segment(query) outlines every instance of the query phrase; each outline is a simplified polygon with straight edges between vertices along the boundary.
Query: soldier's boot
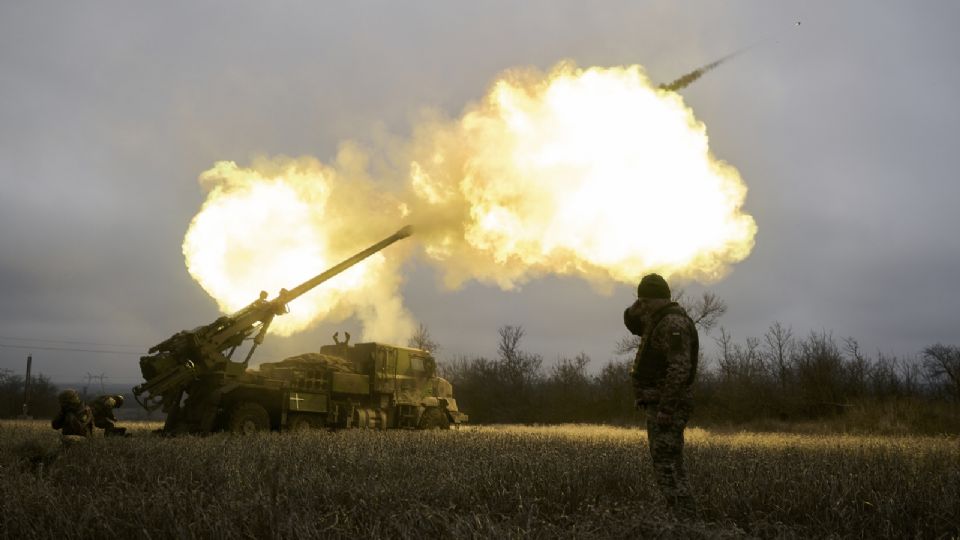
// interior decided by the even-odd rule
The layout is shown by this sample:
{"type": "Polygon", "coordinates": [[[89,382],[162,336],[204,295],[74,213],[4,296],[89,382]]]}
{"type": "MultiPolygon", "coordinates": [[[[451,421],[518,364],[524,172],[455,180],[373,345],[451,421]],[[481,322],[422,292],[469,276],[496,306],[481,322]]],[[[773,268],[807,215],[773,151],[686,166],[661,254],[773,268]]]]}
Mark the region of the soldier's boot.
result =
{"type": "Polygon", "coordinates": [[[126,428],[120,427],[121,428],[111,426],[105,429],[104,433],[105,437],[111,437],[115,436],[122,437],[126,436],[126,428]]]}

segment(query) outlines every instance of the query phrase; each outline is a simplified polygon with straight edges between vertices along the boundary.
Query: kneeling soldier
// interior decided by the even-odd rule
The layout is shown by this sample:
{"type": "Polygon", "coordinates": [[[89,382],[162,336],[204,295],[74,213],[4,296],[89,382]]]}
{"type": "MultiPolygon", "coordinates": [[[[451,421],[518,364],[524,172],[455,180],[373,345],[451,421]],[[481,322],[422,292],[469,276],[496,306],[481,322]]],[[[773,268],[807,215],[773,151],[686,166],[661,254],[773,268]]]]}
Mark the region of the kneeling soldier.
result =
{"type": "Polygon", "coordinates": [[[92,432],[92,413],[89,407],[85,406],[81,400],[78,391],[69,388],[59,394],[60,411],[51,423],[53,429],[61,431],[65,441],[73,441],[77,439],[90,436],[92,432]]]}
{"type": "Polygon", "coordinates": [[[126,433],[126,428],[120,428],[116,427],[115,423],[117,419],[114,413],[114,409],[123,405],[124,399],[122,395],[104,395],[96,398],[91,404],[94,426],[103,429],[105,436],[124,436],[126,433]]]}

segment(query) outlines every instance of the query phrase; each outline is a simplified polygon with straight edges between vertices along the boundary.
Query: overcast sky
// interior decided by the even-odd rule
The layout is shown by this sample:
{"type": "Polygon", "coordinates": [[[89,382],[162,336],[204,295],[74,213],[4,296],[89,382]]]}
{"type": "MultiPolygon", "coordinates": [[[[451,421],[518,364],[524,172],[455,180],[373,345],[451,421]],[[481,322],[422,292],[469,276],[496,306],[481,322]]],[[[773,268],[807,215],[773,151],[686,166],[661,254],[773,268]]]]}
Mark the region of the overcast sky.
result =
{"type": "MultiPolygon", "coordinates": [[[[771,39],[709,73],[681,93],[707,128],[714,154],[738,168],[749,190],[745,208],[758,222],[757,247],[724,280],[708,286],[730,305],[721,323],[737,340],[760,335],[776,320],[800,334],[823,330],[858,339],[865,351],[911,357],[935,342],[960,345],[960,217],[957,173],[960,81],[960,4],[953,2],[560,2],[540,2],[175,2],[0,2],[0,368],[22,371],[27,353],[34,356],[34,369],[61,381],[75,381],[88,372],[107,374],[113,382],[139,383],[138,355],[175,332],[216,318],[216,304],[188,276],[181,252],[182,237],[203,199],[196,177],[219,159],[245,165],[258,155],[310,155],[328,161],[345,139],[373,147],[383,133],[404,138],[419,110],[432,106],[454,117],[470,102],[480,98],[499,71],[516,66],[548,67],[569,58],[581,66],[643,64],[656,82],[664,82],[758,40],[771,39]]],[[[511,323],[526,328],[526,348],[552,362],[561,355],[590,354],[596,369],[612,357],[615,342],[626,334],[620,318],[636,287],[621,286],[605,297],[577,278],[546,278],[509,292],[476,283],[445,293],[430,266],[412,261],[403,293],[408,307],[442,345],[440,356],[495,354],[497,327],[511,323]]],[[[350,321],[288,338],[269,338],[261,361],[319,348],[337,328],[359,333],[357,322],[350,321]]],[[[672,284],[696,295],[705,288],[698,284],[672,284]]]]}

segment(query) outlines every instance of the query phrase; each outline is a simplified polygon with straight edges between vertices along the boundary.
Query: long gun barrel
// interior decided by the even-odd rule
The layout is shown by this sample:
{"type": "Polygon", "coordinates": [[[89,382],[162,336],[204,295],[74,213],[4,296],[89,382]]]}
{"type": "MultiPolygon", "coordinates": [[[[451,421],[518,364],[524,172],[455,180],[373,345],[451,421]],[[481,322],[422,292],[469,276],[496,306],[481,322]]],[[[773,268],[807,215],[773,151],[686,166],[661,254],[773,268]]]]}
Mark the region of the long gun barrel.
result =
{"type": "MultiPolygon", "coordinates": [[[[256,346],[261,343],[274,316],[285,313],[287,304],[326,281],[332,278],[377,252],[399,240],[412,235],[412,229],[409,225],[390,236],[345,260],[295,287],[291,290],[281,289],[276,298],[268,302],[264,302],[266,296],[261,292],[261,299],[256,301],[233,316],[233,323],[218,331],[211,338],[211,342],[217,346],[232,340],[252,324],[259,321],[262,325],[255,339],[256,346]]],[[[252,354],[253,348],[248,354],[247,361],[252,354]]]]}
{"type": "Polygon", "coordinates": [[[296,298],[358,263],[373,254],[383,249],[397,241],[412,235],[412,229],[409,225],[402,228],[392,235],[345,260],[288,291],[283,292],[273,301],[286,303],[296,298]]]}
{"type": "Polygon", "coordinates": [[[386,247],[412,234],[412,227],[406,226],[389,236],[289,290],[282,289],[274,299],[267,301],[267,292],[261,292],[259,299],[233,314],[221,317],[212,323],[192,330],[182,331],[151,348],[148,356],[141,357],[140,363],[145,382],[134,388],[134,394],[145,409],[154,410],[162,404],[165,410],[176,407],[181,393],[186,390],[201,373],[241,371],[245,368],[257,347],[263,340],[274,317],[286,313],[288,303],[386,247]],[[252,336],[254,341],[243,362],[234,362],[230,359],[237,347],[252,336]],[[146,394],[146,399],[140,400],[141,394],[146,394]]]}

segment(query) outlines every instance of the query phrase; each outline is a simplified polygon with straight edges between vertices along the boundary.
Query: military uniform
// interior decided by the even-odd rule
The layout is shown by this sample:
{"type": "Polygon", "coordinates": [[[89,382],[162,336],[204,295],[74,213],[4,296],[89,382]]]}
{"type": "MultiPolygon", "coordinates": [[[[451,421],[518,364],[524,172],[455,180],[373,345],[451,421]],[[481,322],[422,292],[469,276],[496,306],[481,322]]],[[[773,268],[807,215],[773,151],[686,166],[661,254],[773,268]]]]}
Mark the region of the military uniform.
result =
{"type": "Polygon", "coordinates": [[[696,517],[696,504],[686,477],[683,460],[684,431],[692,410],[692,396],[691,387],[696,374],[699,351],[699,342],[695,324],[678,304],[670,301],[669,288],[660,276],[653,274],[645,277],[638,290],[639,300],[624,311],[624,321],[629,330],[643,337],[631,373],[635,391],[637,408],[645,411],[650,452],[659,488],[667,504],[674,513],[682,517],[696,517]]]}
{"type": "Polygon", "coordinates": [[[57,416],[52,420],[51,425],[53,429],[60,430],[64,437],[87,437],[92,434],[93,424],[93,416],[90,408],[84,405],[80,399],[79,394],[74,390],[66,390],[59,395],[60,410],[57,416]]]}
{"type": "Polygon", "coordinates": [[[113,410],[123,404],[123,395],[104,395],[98,397],[91,403],[91,407],[93,416],[93,423],[95,427],[103,429],[105,436],[122,436],[126,434],[126,429],[116,427],[115,423],[117,420],[113,410]]]}

